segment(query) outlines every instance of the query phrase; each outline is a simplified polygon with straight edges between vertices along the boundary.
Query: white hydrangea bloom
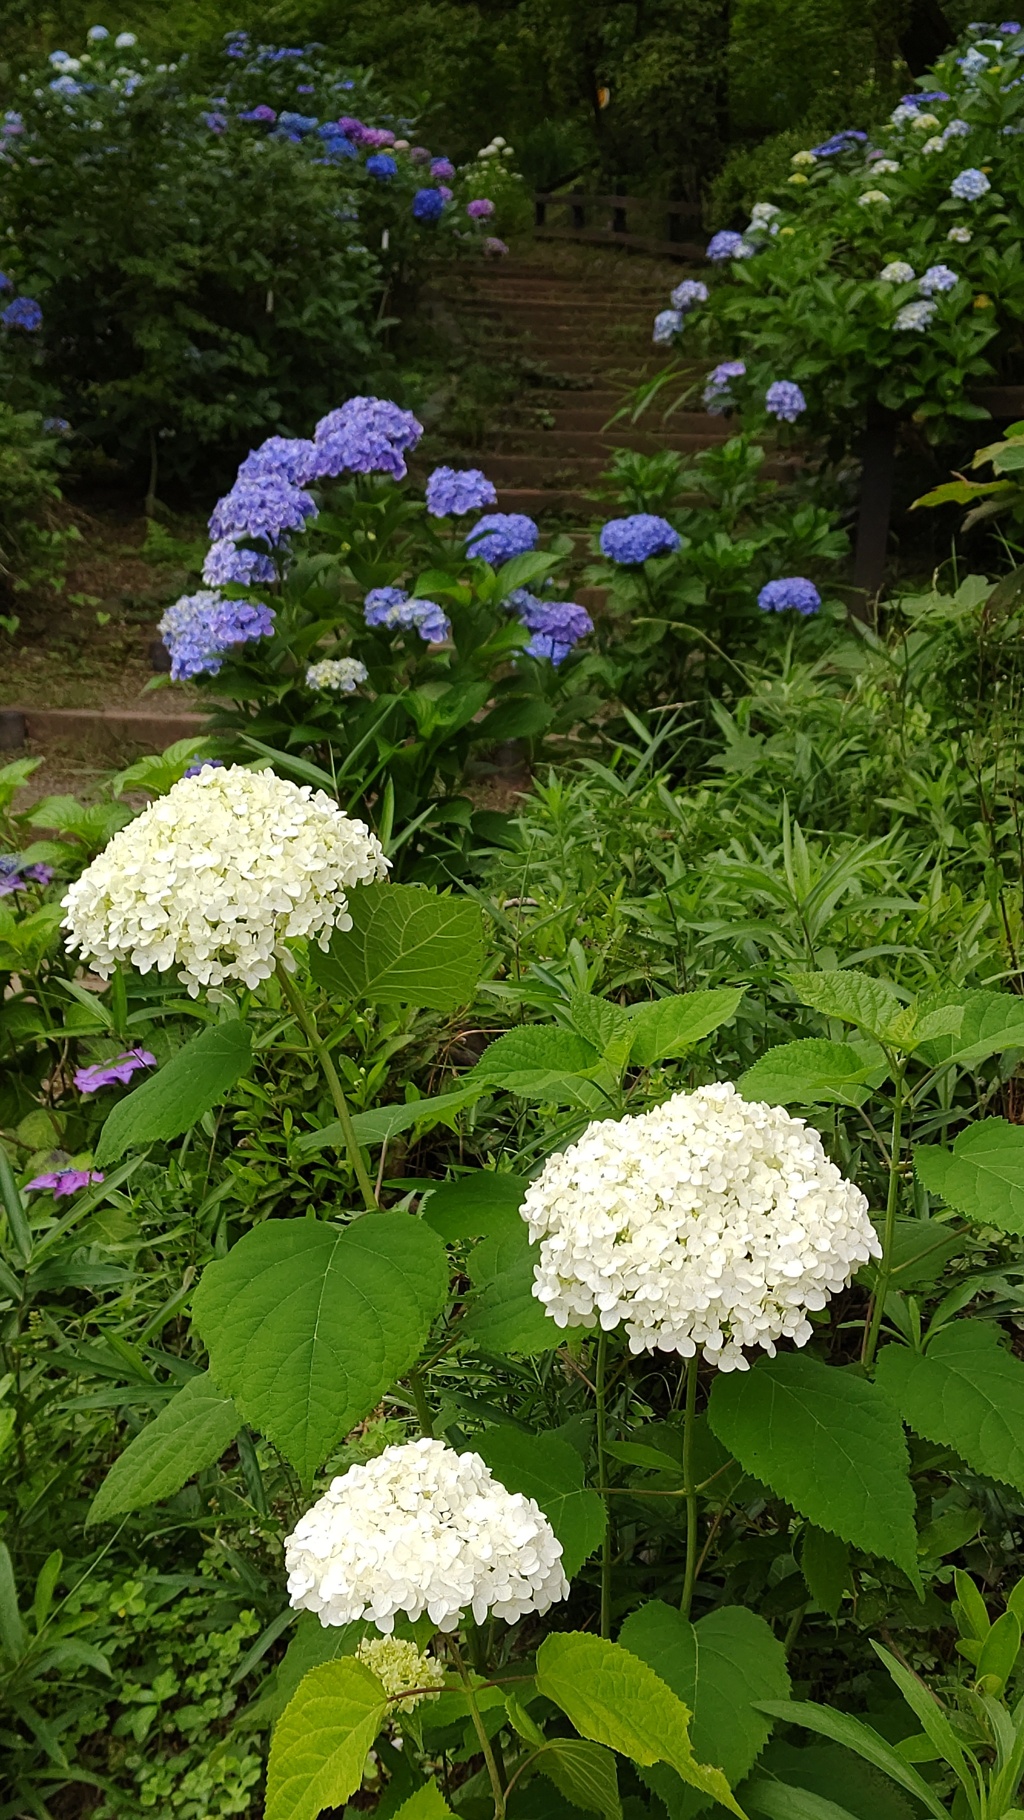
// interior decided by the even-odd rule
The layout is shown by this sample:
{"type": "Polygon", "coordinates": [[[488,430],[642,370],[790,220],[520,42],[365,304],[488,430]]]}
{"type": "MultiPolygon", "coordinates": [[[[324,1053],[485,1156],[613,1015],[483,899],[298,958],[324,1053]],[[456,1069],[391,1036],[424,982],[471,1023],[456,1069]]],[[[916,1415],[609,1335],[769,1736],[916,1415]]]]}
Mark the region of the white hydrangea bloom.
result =
{"type": "Polygon", "coordinates": [[[770,229],[773,222],[782,212],[779,206],[769,202],[758,202],[752,206],[750,225],[753,228],[770,229]]]}
{"type": "Polygon", "coordinates": [[[895,284],[907,283],[913,281],[916,275],[912,266],[904,261],[892,261],[884,266],[879,275],[880,281],[895,284]]]}
{"type": "Polygon", "coordinates": [[[913,302],[904,305],[897,313],[894,320],[894,329],[898,331],[925,332],[937,312],[935,303],[929,300],[913,302]]]}
{"type": "Polygon", "coordinates": [[[331,930],[351,928],[345,891],[358,884],[385,877],[389,865],[376,838],[362,822],[347,818],[328,795],[264,771],[206,766],[194,777],[184,778],[118,833],[69,890],[63,901],[68,949],[77,950],[106,978],[122,960],[144,973],[176,967],[192,998],[201,988],[236,979],[253,988],[272,974],[282,943],[295,938],[315,939],[326,949],[331,930]]]}
{"type": "Polygon", "coordinates": [[[358,685],[366,681],[368,673],[365,665],[358,660],[351,658],[319,660],[308,666],[305,677],[306,686],[320,690],[334,690],[348,694],[353,692],[358,685]]]}
{"type": "Polygon", "coordinates": [[[964,225],[955,225],[949,229],[946,237],[948,241],[957,244],[970,244],[972,237],[971,231],[964,225]]]}
{"type": "Polygon", "coordinates": [[[804,149],[793,154],[790,160],[791,164],[799,168],[813,165],[817,161],[814,153],[808,149],[804,149]]]}
{"type": "Polygon", "coordinates": [[[932,155],[940,152],[945,149],[945,139],[940,135],[934,135],[926,140],[922,148],[922,152],[927,155],[932,155]]]}
{"type": "Polygon", "coordinates": [[[315,1611],[324,1627],[365,1619],[389,1635],[399,1611],[416,1620],[424,1611],[441,1631],[453,1632],[467,1609],[480,1624],[490,1610],[510,1624],[530,1612],[543,1613],[570,1590],[561,1564],[562,1546],[535,1500],[506,1490],[475,1452],[458,1454],[437,1439],[388,1447],[379,1457],[349,1469],[300,1520],[285,1546],[289,1601],[295,1609],[315,1611]]]}
{"type": "Polygon", "coordinates": [[[922,112],[916,114],[911,124],[914,131],[930,133],[937,132],[941,127],[941,123],[938,117],[932,113],[922,112]]]}
{"type": "Polygon", "coordinates": [[[861,194],[857,199],[860,206],[865,207],[888,203],[890,199],[885,192],[875,189],[871,189],[861,194]]]}
{"type": "Polygon", "coordinates": [[[421,1692],[411,1695],[412,1689],[439,1689],[444,1686],[445,1672],[443,1665],[428,1654],[421,1652],[414,1642],[389,1636],[362,1639],[355,1650],[356,1658],[364,1663],[378,1677],[390,1699],[389,1711],[404,1715],[425,1701],[437,1701],[438,1692],[421,1692]]]}
{"type": "Polygon", "coordinates": [[[889,159],[879,159],[871,166],[872,174],[878,176],[894,174],[900,170],[900,165],[897,160],[889,159]]]}
{"type": "Polygon", "coordinates": [[[731,1084],[713,1084],[679,1095],[647,1113],[592,1123],[576,1143],[550,1159],[527,1191],[521,1211],[540,1250],[533,1292],[559,1326],[625,1327],[631,1351],[675,1351],[688,1358],[701,1349],[708,1362],[724,1370],[747,1369],[743,1347],[760,1347],[772,1355],[780,1338],[803,1346],[812,1334],[807,1312],[821,1309],[870,1257],[881,1255],[865,1197],[825,1155],[819,1134],[781,1108],[745,1101],[731,1084]]]}

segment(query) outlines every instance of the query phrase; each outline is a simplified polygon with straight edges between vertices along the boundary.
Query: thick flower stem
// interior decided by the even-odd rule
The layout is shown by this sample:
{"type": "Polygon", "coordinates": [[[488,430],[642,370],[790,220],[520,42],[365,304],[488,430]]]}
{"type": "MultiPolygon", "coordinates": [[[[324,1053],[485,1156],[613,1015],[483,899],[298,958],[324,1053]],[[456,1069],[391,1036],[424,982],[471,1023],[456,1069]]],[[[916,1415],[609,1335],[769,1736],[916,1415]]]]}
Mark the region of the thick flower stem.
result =
{"type": "Polygon", "coordinates": [[[344,1135],[345,1143],[361,1193],[365,1210],[374,1212],[379,1204],[355,1132],[349,1107],[339,1078],[328,1050],[317,1030],[314,1018],[298,987],[282,962],[277,961],[277,976],[283,992],[310,1046],[316,1055],[326,1082],[344,1135]]]}
{"type": "Polygon", "coordinates": [[[905,1065],[901,1063],[895,1073],[888,1190],[883,1241],[883,1255],[879,1263],[862,1352],[862,1362],[867,1367],[872,1366],[877,1346],[886,1298],[892,1273],[901,1160],[905,1065]]]}
{"type": "MultiPolygon", "coordinates": [[[[598,1462],[598,1481],[601,1488],[608,1486],[606,1406],[607,1335],[602,1329],[598,1340],[595,1375],[596,1438],[598,1462]]],[[[601,1570],[600,1633],[603,1638],[611,1638],[612,1558],[612,1530],[611,1507],[605,1495],[605,1529],[602,1547],[601,1570]]]]}
{"type": "Polygon", "coordinates": [[[505,1796],[495,1754],[484,1724],[474,1689],[455,1637],[450,1637],[448,1641],[466,1696],[471,1716],[487,1769],[494,1798],[494,1820],[504,1820],[505,1810],[505,1796]]]}
{"type": "Polygon", "coordinates": [[[686,1551],[683,1589],[679,1609],[683,1617],[689,1620],[696,1578],[698,1553],[698,1502],[696,1486],[694,1453],[696,1428],[696,1406],[699,1355],[696,1351],[686,1364],[686,1395],[683,1436],[683,1472],[686,1515],[686,1551]]]}

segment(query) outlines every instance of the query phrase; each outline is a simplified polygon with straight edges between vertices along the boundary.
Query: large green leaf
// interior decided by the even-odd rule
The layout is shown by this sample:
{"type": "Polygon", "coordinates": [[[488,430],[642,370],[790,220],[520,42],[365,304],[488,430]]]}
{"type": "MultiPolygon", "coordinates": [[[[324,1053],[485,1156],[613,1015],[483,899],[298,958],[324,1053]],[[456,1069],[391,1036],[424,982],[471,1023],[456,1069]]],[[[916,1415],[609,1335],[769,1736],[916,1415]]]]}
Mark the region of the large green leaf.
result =
{"type": "Polygon", "coordinates": [[[549,1026],[530,1026],[508,1032],[490,1044],[479,1061],[464,1079],[464,1084],[503,1088],[522,1097],[552,1103],[576,1103],[572,1076],[589,1077],[598,1067],[602,1059],[594,1046],[574,1032],[549,1026]]]}
{"type": "Polygon", "coordinates": [[[573,1806],[603,1816],[605,1820],[621,1820],[622,1809],[618,1791],[617,1770],[614,1754],[601,1745],[582,1739],[556,1738],[549,1741],[536,1760],[537,1768],[573,1806]]]}
{"type": "Polygon", "coordinates": [[[614,1749],[641,1766],[667,1762],[689,1784],[745,1820],[720,1769],[697,1761],[689,1736],[690,1711],[658,1674],[630,1650],[586,1632],[550,1634],[538,1650],[536,1674],[538,1692],[561,1708],[581,1736],[614,1749]]]}
{"type": "Polygon", "coordinates": [[[779,1701],[772,1700],[761,1703],[765,1712],[774,1717],[824,1736],[854,1752],[921,1801],[934,1820],[949,1820],[948,1811],[917,1771],[873,1728],[849,1714],[809,1702],[779,1701]]]}
{"type": "Polygon", "coordinates": [[[1000,1342],[996,1328],[980,1320],[960,1320],[938,1331],[923,1354],[899,1345],[885,1346],[877,1361],[877,1382],[911,1428],[925,1439],[954,1449],[974,1471],[1024,1491],[1024,1367],[1000,1342]]]}
{"type": "Polygon", "coordinates": [[[717,988],[668,997],[629,1007],[628,1012],[634,1031],[630,1059],[637,1065],[647,1067],[664,1058],[681,1056],[704,1037],[734,1017],[744,995],[744,988],[717,988]]]}
{"type": "MultiPolygon", "coordinates": [[[[628,1616],[619,1633],[619,1642],[648,1663],[692,1712],[691,1739],[694,1752],[701,1760],[717,1765],[734,1788],[750,1771],[770,1735],[771,1724],[752,1703],[761,1699],[788,1697],[791,1690],[784,1648],[764,1619],[744,1606],[722,1607],[691,1624],[675,1609],[655,1599],[628,1616]]],[[[644,1777],[674,1820],[702,1812],[710,1798],[686,1786],[666,1764],[644,1770],[644,1777]]]]}
{"type": "Polygon", "coordinates": [[[192,1476],[217,1461],[239,1431],[242,1422],[234,1402],[220,1390],[208,1372],[192,1378],[136,1436],[108,1472],[88,1511],[87,1523],[102,1521],[150,1505],[177,1492],[192,1476]]]}
{"type": "Polygon", "coordinates": [[[432,1782],[426,1782],[393,1812],[392,1820],[444,1820],[451,1815],[452,1810],[447,1805],[437,1785],[432,1782]]]}
{"type": "Polygon", "coordinates": [[[742,1075],[736,1085],[746,1099],[781,1105],[807,1105],[828,1104],[861,1105],[874,1085],[878,1085],[888,1070],[882,1050],[873,1044],[856,1045],[812,1038],[777,1046],[765,1054],[742,1075]]]}
{"type": "Polygon", "coordinates": [[[96,1151],[97,1165],[103,1167],[129,1150],[183,1134],[212,1108],[251,1065],[251,1036],[248,1027],[237,1019],[209,1026],[183,1046],[158,1073],[138,1086],[112,1109],[102,1129],[96,1151]]]}
{"type": "Polygon", "coordinates": [[[917,1056],[931,1067],[952,1064],[966,1068],[974,1067],[987,1058],[1011,1048],[1024,1048],[1024,999],[1014,994],[979,989],[944,994],[944,1002],[960,1002],[964,1013],[956,1032],[931,1039],[918,1047],[917,1056]]]}
{"type": "Polygon", "coordinates": [[[445,1240],[451,1241],[479,1237],[502,1230],[521,1230],[524,1226],[519,1212],[529,1181],[521,1176],[482,1170],[477,1170],[455,1181],[434,1185],[423,1209],[424,1220],[445,1240]]]}
{"type": "Polygon", "coordinates": [[[387,1713],[387,1697],[379,1680],[363,1663],[348,1658],[318,1666],[305,1676],[274,1731],[269,1763],[265,1812],[266,1820],[316,1820],[324,1808],[342,1807],[360,1785],[367,1756],[387,1713]]]}
{"type": "Polygon", "coordinates": [[[486,1352],[528,1354],[555,1349],[562,1341],[562,1331],[533,1294],[534,1274],[537,1252],[530,1245],[528,1227],[520,1218],[516,1224],[504,1225],[475,1246],[466,1265],[475,1290],[460,1328],[461,1336],[486,1352]]]}
{"type": "Polygon", "coordinates": [[[801,1002],[825,1015],[856,1025],[877,1041],[883,1042],[889,1039],[894,1025],[904,1008],[898,995],[890,984],[853,969],[816,972],[801,972],[790,975],[790,983],[801,1002]]]}
{"type": "MultiPolygon", "coordinates": [[[[449,1123],[455,1114],[479,1098],[481,1089],[463,1088],[449,1093],[378,1107],[353,1115],[352,1122],[357,1141],[362,1145],[381,1145],[403,1131],[418,1127],[422,1130],[431,1129],[441,1123],[449,1123]]],[[[300,1153],[309,1154],[327,1147],[344,1146],[345,1134],[339,1121],[332,1121],[323,1127],[299,1135],[295,1143],[300,1153]]]]}
{"type": "Polygon", "coordinates": [[[752,1816],[763,1816],[765,1820],[856,1820],[849,1810],[828,1798],[807,1790],[763,1777],[758,1777],[744,1789],[744,1799],[752,1816]]]}
{"type": "Polygon", "coordinates": [[[506,1426],[488,1429],[472,1443],[499,1480],[509,1489],[534,1498],[548,1518],[563,1548],[563,1567],[570,1580],[588,1558],[601,1546],[606,1526],[605,1508],[599,1493],[585,1487],[583,1463],[577,1450],[561,1437],[550,1433],[529,1433],[506,1426]]]}
{"type": "Polygon", "coordinates": [[[908,1454],[901,1424],[890,1402],[876,1386],[842,1368],[825,1366],[802,1352],[759,1360],[749,1372],[717,1375],[708,1410],[711,1428],[750,1474],[768,1485],[810,1521],[858,1547],[896,1562],[917,1585],[915,1501],[908,1474],[908,1454]]]}
{"type": "Polygon", "coordinates": [[[377,883],[354,889],[348,900],[353,925],[348,931],[335,930],[326,953],[312,946],[309,959],[314,976],[331,994],[360,1003],[396,1003],[447,1011],[471,1000],[484,962],[481,908],[470,898],[441,897],[423,887],[377,883]]]}
{"type": "Polygon", "coordinates": [[[862,1758],[833,1743],[821,1741],[799,1747],[775,1738],[766,1749],[757,1773],[743,1788],[744,1802],[759,1812],[748,1792],[765,1776],[832,1802],[858,1820],[915,1820],[916,1810],[904,1793],[862,1758]]]}
{"type": "Polygon", "coordinates": [[[1024,1233],[1024,1128],[994,1117],[969,1125],[956,1138],[950,1151],[941,1146],[916,1146],[914,1153],[915,1171],[926,1189],[975,1220],[1017,1235],[1024,1233]]]}
{"type": "Polygon", "coordinates": [[[315,1220],[269,1221],[247,1233],[224,1258],[207,1265],[194,1299],[193,1318],[208,1348],[213,1376],[235,1399],[244,1416],[277,1445],[307,1483],[332,1447],[376,1406],[383,1394],[414,1362],[447,1295],[448,1271],[443,1244],[427,1226],[406,1213],[370,1213],[343,1229],[315,1220]]]}

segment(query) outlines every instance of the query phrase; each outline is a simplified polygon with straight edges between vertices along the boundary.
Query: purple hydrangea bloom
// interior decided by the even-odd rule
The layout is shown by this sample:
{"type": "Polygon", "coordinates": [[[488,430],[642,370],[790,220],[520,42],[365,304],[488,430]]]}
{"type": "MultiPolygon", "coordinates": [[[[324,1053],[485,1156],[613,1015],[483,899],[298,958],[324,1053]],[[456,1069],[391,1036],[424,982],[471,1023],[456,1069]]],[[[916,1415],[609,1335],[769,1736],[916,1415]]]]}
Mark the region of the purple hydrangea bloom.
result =
{"type": "Polygon", "coordinates": [[[338,124],[346,135],[357,145],[363,143],[363,135],[368,130],[362,121],[355,117],[349,116],[343,116],[338,119],[338,124]]]}
{"type": "Polygon", "coordinates": [[[395,142],[396,136],[394,132],[388,129],[363,127],[361,137],[363,145],[373,150],[380,150],[392,146],[395,142]]]}
{"type": "Polygon", "coordinates": [[[435,221],[440,218],[444,208],[444,198],[439,189],[427,187],[417,190],[413,198],[412,211],[415,219],[422,221],[435,221]]]}
{"type": "Polygon", "coordinates": [[[800,577],[779,578],[766,584],[758,593],[758,606],[763,611],[777,611],[794,610],[805,617],[817,612],[821,605],[821,597],[815,585],[810,580],[800,577]]]}
{"type": "Polygon", "coordinates": [[[239,548],[232,539],[222,538],[211,544],[204,562],[202,577],[208,587],[216,588],[231,584],[246,586],[273,582],[276,578],[273,561],[269,556],[246,548],[239,548]]]}
{"type": "Polygon", "coordinates": [[[243,122],[253,122],[262,124],[273,125],[277,119],[276,111],[267,104],[259,104],[251,109],[240,113],[239,120],[243,122]]]}
{"type": "Polygon", "coordinates": [[[335,477],[346,471],[358,473],[388,472],[395,480],[404,479],[407,470],[403,455],[416,445],[423,433],[422,426],[411,412],[405,411],[390,401],[358,395],[321,419],[315,429],[318,469],[320,477],[335,477]]]}
{"type": "Polygon", "coordinates": [[[450,635],[450,624],[439,604],[428,600],[410,598],[405,590],[392,587],[383,587],[369,591],[364,600],[364,620],[369,627],[398,627],[417,630],[421,638],[428,643],[440,643],[450,635]]]}
{"type": "Polygon", "coordinates": [[[426,164],[430,162],[431,154],[427,148],[419,146],[411,147],[408,155],[411,162],[415,164],[426,164]]]}
{"type": "Polygon", "coordinates": [[[457,470],[447,466],[439,466],[429,476],[426,486],[426,505],[428,513],[435,517],[459,516],[467,512],[496,504],[497,496],[495,487],[479,469],[457,470]]]}
{"type": "Polygon", "coordinates": [[[494,201],[484,198],[469,201],[466,206],[466,215],[473,219],[482,219],[494,215],[495,209],[494,201]]]}
{"type": "Polygon", "coordinates": [[[50,90],[62,96],[73,97],[79,95],[82,91],[82,85],[74,80],[70,74],[65,74],[53,79],[49,84],[50,90]]]}
{"type": "Polygon", "coordinates": [[[27,1190],[50,1190],[56,1198],[72,1194],[82,1188],[95,1183],[100,1183],[105,1179],[102,1172],[86,1170],[64,1169],[37,1176],[26,1185],[27,1190]]]}
{"type": "Polygon", "coordinates": [[[520,622],[533,634],[525,648],[526,654],[535,658],[548,660],[556,667],[560,665],[579,641],[593,631],[593,623],[587,611],[576,603],[543,601],[524,589],[516,589],[505,603],[516,612],[520,622]]]}
{"type": "Polygon", "coordinates": [[[218,503],[209,521],[210,536],[215,540],[226,538],[260,537],[275,545],[286,530],[303,530],[307,518],[317,514],[316,504],[308,494],[275,474],[240,478],[218,503]]]}
{"type": "Polygon", "coordinates": [[[156,1067],[156,1057],[140,1046],[121,1054],[108,1063],[89,1066],[78,1069],[74,1077],[74,1085],[85,1096],[115,1083],[128,1084],[133,1073],[143,1068],[156,1067]]]}
{"type": "Polygon", "coordinates": [[[38,330],[43,322],[43,313],[40,305],[36,300],[26,297],[19,297],[7,306],[0,315],[0,322],[5,327],[11,329],[15,328],[31,332],[38,330]]]}
{"type": "Polygon", "coordinates": [[[735,402],[730,389],[731,379],[744,377],[746,372],[745,362],[741,360],[728,360],[719,363],[708,376],[702,396],[705,408],[709,414],[722,415],[734,408],[735,402]]]}
{"type": "Polygon", "coordinates": [[[449,159],[442,157],[433,160],[430,165],[430,175],[436,179],[448,181],[454,178],[456,174],[454,166],[449,159]]]}
{"type": "Polygon", "coordinates": [[[951,290],[958,281],[958,275],[943,263],[928,268],[919,281],[919,289],[923,295],[928,297],[951,290]]]}
{"type": "Polygon", "coordinates": [[[44,863],[38,863],[28,866],[25,870],[25,877],[43,888],[51,883],[54,876],[54,868],[44,863]]]}
{"type": "Polygon", "coordinates": [[[216,675],[222,667],[224,656],[236,645],[274,633],[275,613],[263,603],[225,599],[215,590],[202,590],[191,596],[183,596],[164,613],[157,628],[170,655],[172,680],[188,680],[200,674],[216,675]]]}
{"type": "Polygon", "coordinates": [[[721,262],[742,256],[745,243],[741,234],[730,230],[721,230],[713,236],[706,249],[706,257],[713,262],[721,262]]]}
{"type": "Polygon", "coordinates": [[[669,346],[683,329],[685,320],[683,311],[673,309],[661,311],[655,316],[652,333],[652,343],[657,346],[669,346]]]}
{"type": "Polygon", "coordinates": [[[507,255],[509,251],[508,245],[501,239],[495,236],[487,236],[482,243],[482,251],[486,256],[497,257],[507,255]]]}
{"type": "Polygon", "coordinates": [[[398,166],[396,160],[388,154],[380,153],[371,156],[366,163],[366,171],[380,181],[385,182],[390,181],[397,173],[398,166]]]}
{"type": "Polygon", "coordinates": [[[1017,35],[1022,29],[1020,22],[1008,21],[1001,23],[998,29],[1002,33],[1008,35],[1017,35]]]}
{"type": "Polygon", "coordinates": [[[899,105],[918,109],[931,103],[948,101],[951,97],[944,91],[928,91],[926,92],[916,92],[902,96],[899,105]]]}
{"type": "Polygon", "coordinates": [[[856,129],[847,129],[834,135],[819,145],[811,148],[812,154],[816,157],[830,157],[859,143],[866,143],[867,133],[856,129]]]}
{"type": "Polygon", "coordinates": [[[318,470],[316,445],[308,439],[271,436],[245,458],[238,470],[238,479],[258,478],[267,475],[278,476],[294,486],[302,486],[317,477],[318,470]]]}
{"type": "Polygon", "coordinates": [[[950,184],[950,194],[958,200],[969,201],[977,200],[990,190],[991,186],[988,178],[983,171],[973,168],[968,168],[958,174],[950,184]]]}
{"type": "Polygon", "coordinates": [[[219,111],[207,111],[202,113],[201,118],[205,126],[212,132],[217,135],[223,134],[226,130],[228,125],[227,117],[219,111]]]}
{"type": "Polygon", "coordinates": [[[523,514],[490,513],[483,516],[467,534],[466,547],[468,557],[483,559],[494,567],[535,549],[539,539],[539,529],[532,519],[523,514]]]}
{"type": "Polygon", "coordinates": [[[806,409],[806,400],[799,386],[793,382],[786,380],[778,380],[769,385],[765,397],[766,410],[779,421],[794,422],[806,409]]]}
{"type": "Polygon", "coordinates": [[[183,778],[189,778],[199,775],[204,768],[224,768],[224,761],[217,758],[203,758],[193,761],[182,773],[183,778]]]}
{"type": "Polygon", "coordinates": [[[640,513],[606,522],[602,529],[599,541],[602,554],[608,559],[623,566],[638,566],[654,556],[674,553],[680,548],[682,540],[679,534],[662,516],[640,513]]]}
{"type": "Polygon", "coordinates": [[[13,289],[13,282],[7,274],[0,272],[0,295],[13,289]]]}
{"type": "Polygon", "coordinates": [[[20,865],[19,856],[15,854],[0,855],[0,898],[27,889],[19,869],[20,865]]]}
{"type": "Polygon", "coordinates": [[[707,303],[709,296],[708,287],[701,281],[689,279],[683,281],[672,291],[670,300],[674,309],[685,313],[700,304],[707,303]]]}

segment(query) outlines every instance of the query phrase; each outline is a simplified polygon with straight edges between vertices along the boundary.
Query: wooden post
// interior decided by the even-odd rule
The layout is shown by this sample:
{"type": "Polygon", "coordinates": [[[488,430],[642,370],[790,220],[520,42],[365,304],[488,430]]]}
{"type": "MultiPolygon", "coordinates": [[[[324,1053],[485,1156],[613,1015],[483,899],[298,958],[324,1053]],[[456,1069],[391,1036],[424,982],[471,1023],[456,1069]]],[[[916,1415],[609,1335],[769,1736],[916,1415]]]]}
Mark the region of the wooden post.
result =
{"type": "Polygon", "coordinates": [[[535,220],[535,228],[543,228],[546,224],[547,194],[536,193],[534,198],[535,220]]]}
{"type": "Polygon", "coordinates": [[[869,410],[862,446],[862,474],[854,560],[853,585],[859,594],[852,610],[858,618],[868,619],[869,602],[880,590],[884,577],[892,504],[897,422],[896,414],[873,404],[869,410]]]}
{"type": "MultiPolygon", "coordinates": [[[[575,231],[583,231],[586,226],[586,216],[582,201],[574,201],[571,206],[572,226],[575,231]]],[[[573,196],[583,197],[584,190],[580,188],[573,192],[573,196]]]]}

